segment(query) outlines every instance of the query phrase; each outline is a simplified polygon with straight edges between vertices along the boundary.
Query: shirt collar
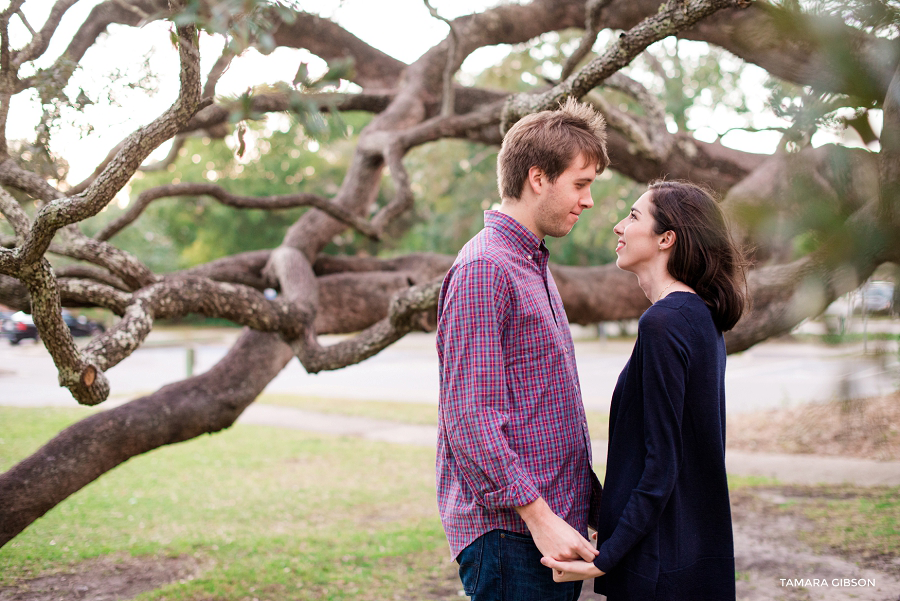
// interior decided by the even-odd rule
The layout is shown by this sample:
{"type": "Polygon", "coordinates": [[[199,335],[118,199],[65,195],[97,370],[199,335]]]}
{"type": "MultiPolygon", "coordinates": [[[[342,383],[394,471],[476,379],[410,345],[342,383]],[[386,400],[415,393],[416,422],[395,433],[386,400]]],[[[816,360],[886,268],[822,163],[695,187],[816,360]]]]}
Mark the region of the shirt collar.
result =
{"type": "Polygon", "coordinates": [[[512,242],[518,246],[529,255],[533,253],[549,254],[549,251],[545,245],[543,240],[538,238],[532,231],[510,216],[497,210],[487,210],[484,214],[485,227],[489,227],[497,230],[512,242]]]}

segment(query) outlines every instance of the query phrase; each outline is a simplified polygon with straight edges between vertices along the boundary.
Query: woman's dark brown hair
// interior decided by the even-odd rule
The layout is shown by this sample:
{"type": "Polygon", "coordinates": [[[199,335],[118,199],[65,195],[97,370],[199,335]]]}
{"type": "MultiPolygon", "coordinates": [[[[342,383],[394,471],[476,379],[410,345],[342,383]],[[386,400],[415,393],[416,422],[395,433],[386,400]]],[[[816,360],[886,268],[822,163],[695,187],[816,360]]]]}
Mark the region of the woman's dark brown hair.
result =
{"type": "Polygon", "coordinates": [[[654,233],[661,234],[670,230],[676,234],[675,244],[667,266],[669,273],[675,278],[690,286],[710,308],[714,322],[720,331],[724,332],[733,328],[744,311],[747,301],[745,273],[746,260],[729,233],[724,214],[710,192],[692,183],[679,181],[658,181],[650,184],[651,196],[651,214],[656,223],[654,233]]]}

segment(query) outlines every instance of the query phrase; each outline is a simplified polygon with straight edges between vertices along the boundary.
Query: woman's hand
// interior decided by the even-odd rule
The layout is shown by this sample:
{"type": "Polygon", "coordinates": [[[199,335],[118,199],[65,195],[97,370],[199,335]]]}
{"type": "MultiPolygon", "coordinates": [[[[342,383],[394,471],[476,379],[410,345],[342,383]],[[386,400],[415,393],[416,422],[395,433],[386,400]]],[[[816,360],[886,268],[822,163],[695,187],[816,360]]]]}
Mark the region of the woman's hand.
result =
{"type": "Polygon", "coordinates": [[[540,562],[545,566],[553,569],[553,580],[556,582],[567,582],[583,580],[595,578],[605,574],[592,563],[584,561],[559,561],[549,557],[543,557],[540,562]]]}

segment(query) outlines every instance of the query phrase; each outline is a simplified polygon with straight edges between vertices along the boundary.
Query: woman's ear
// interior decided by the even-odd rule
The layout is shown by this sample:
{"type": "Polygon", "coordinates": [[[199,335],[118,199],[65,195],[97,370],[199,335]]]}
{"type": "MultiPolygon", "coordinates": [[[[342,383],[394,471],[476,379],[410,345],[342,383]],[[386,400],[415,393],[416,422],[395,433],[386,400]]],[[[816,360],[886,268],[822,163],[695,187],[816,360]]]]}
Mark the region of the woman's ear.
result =
{"type": "Polygon", "coordinates": [[[674,245],[676,239],[676,235],[674,231],[669,230],[660,235],[659,241],[659,250],[661,251],[666,250],[670,248],[674,245]]]}

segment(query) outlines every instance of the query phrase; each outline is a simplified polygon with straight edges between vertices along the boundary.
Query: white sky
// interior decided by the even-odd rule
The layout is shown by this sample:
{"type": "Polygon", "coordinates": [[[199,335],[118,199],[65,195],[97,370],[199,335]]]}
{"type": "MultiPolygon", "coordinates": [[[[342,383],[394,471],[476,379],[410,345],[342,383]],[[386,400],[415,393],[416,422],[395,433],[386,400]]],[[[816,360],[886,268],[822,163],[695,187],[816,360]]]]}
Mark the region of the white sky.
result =
{"type": "MultiPolygon", "coordinates": [[[[177,95],[178,56],[170,42],[169,23],[155,22],[140,28],[112,26],[87,53],[78,72],[73,76],[71,86],[83,86],[93,100],[106,96],[112,74],[118,71],[132,80],[140,73],[140,64],[148,56],[152,71],[158,75],[158,92],[150,97],[143,91],[114,88],[117,104],[103,100],[87,108],[83,116],[69,115],[79,127],[64,127],[54,133],[52,148],[70,162],[69,183],[76,183],[88,175],[115,145],[136,128],[151,121],[170,105],[177,95]],[[79,129],[90,124],[95,128],[83,137],[79,129]]],[[[448,33],[447,25],[431,17],[422,0],[390,0],[390,9],[386,8],[387,3],[368,0],[299,0],[300,7],[332,19],[371,45],[405,62],[412,62],[448,33]]],[[[235,60],[216,88],[219,94],[239,95],[252,85],[292,80],[300,62],[310,62],[311,72],[323,68],[324,63],[302,50],[278,49],[272,55],[263,56],[252,50],[235,60]]],[[[21,94],[12,100],[7,134],[10,139],[33,139],[41,109],[34,95],[21,94]]],[[[62,52],[76,30],[99,0],[83,0],[68,10],[48,50],[35,66],[39,68],[51,64],[62,52]]],[[[745,150],[768,153],[773,151],[780,135],[774,132],[754,133],[734,131],[723,138],[724,144],[745,150]]],[[[697,138],[711,141],[721,132],[740,124],[727,109],[708,114],[694,110],[691,121],[707,125],[696,131],[697,138]]],[[[764,71],[755,67],[745,72],[746,86],[757,93],[752,95],[755,126],[764,127],[778,124],[774,116],[762,114],[764,71]]],[[[452,18],[498,4],[497,0],[431,0],[442,16],[452,18]]],[[[474,74],[499,61],[510,49],[506,45],[481,49],[469,57],[462,67],[464,72],[474,74]]],[[[221,39],[204,36],[201,40],[202,71],[206,73],[218,57],[223,44],[221,39]]],[[[43,24],[52,2],[32,0],[24,5],[24,13],[35,30],[43,24]]],[[[25,28],[15,16],[10,23],[11,44],[18,49],[31,38],[25,28]]],[[[165,155],[168,142],[152,156],[157,159],[165,155]]],[[[817,144],[834,139],[826,134],[818,134],[817,144]]],[[[30,68],[26,65],[20,74],[27,77],[30,68]]]]}

